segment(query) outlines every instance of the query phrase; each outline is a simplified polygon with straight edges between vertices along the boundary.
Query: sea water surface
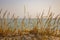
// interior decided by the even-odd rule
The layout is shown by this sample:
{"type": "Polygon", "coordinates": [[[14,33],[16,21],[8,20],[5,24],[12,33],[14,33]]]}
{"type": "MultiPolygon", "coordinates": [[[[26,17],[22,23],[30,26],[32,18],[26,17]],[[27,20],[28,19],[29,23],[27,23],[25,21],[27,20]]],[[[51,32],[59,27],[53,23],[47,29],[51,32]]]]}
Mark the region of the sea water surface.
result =
{"type": "MultiPolygon", "coordinates": [[[[37,28],[40,28],[41,26],[41,24],[40,24],[38,19],[34,18],[30,19],[31,20],[27,19],[24,19],[25,28],[27,29],[31,29],[35,26],[37,25],[37,21],[38,21],[38,25],[37,28]]],[[[21,29],[22,31],[23,28],[21,24],[23,19],[21,18],[19,19],[17,19],[17,25],[16,29],[21,29]]],[[[14,29],[14,20],[12,19],[13,20],[9,19],[6,19],[7,23],[9,23],[9,27],[13,29],[14,29]]],[[[42,24],[43,26],[47,26],[47,24],[45,22],[48,20],[46,19],[42,19],[42,24]]],[[[51,23],[51,25],[52,27],[54,23],[54,19],[52,19],[50,23],[51,23]]],[[[3,25],[4,20],[2,19],[0,19],[0,23],[3,25]],[[2,21],[1,22],[1,20],[2,20],[2,21]]],[[[58,25],[59,30],[60,29],[60,25],[58,25]]],[[[57,25],[57,22],[56,23],[57,25]]]]}

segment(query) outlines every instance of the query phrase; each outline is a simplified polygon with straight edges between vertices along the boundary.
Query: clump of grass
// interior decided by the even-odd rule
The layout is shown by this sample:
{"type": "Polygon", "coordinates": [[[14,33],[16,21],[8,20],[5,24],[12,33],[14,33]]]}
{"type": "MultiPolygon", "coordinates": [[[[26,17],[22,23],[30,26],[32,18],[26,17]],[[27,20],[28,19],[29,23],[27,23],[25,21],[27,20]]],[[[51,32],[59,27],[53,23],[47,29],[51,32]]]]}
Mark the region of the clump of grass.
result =
{"type": "MultiPolygon", "coordinates": [[[[2,12],[2,9],[0,10],[0,36],[4,36],[5,37],[5,36],[17,36],[17,33],[18,35],[22,36],[22,35],[26,35],[26,34],[29,35],[29,34],[35,35],[37,39],[38,37],[37,35],[41,36],[43,40],[44,40],[45,36],[51,37],[50,36],[54,36],[55,37],[55,36],[59,36],[60,37],[60,34],[58,34],[58,30],[60,32],[60,30],[58,28],[60,24],[60,15],[58,15],[53,19],[54,14],[50,10],[49,8],[48,14],[45,22],[45,25],[43,21],[44,18],[43,18],[44,11],[42,12],[41,16],[40,15],[37,15],[37,20],[36,20],[36,23],[34,23],[34,25],[33,25],[33,29],[30,30],[27,30],[27,28],[26,28],[25,19],[26,19],[25,14],[24,14],[24,18],[22,19],[21,24],[20,26],[22,27],[22,30],[21,29],[17,29],[18,26],[18,22],[17,22],[18,21],[18,17],[15,17],[14,14],[13,15],[12,18],[10,18],[11,19],[14,26],[13,26],[14,29],[12,30],[12,28],[9,27],[13,27],[11,26],[11,21],[8,22],[7,19],[5,17],[6,16],[6,13],[7,15],[10,15],[10,13],[9,14],[7,14],[7,11],[6,10],[1,19],[1,12],[2,12]],[[53,23],[51,23],[53,21],[53,23]],[[4,24],[2,25],[2,24],[4,24]],[[54,20],[54,21],[53,20],[54,20]],[[53,24],[53,25],[52,25],[53,24]],[[40,26],[39,26],[40,25],[40,26]],[[39,28],[40,27],[40,28],[39,28]]],[[[29,17],[28,17],[29,22],[28,22],[28,27],[30,27],[31,17],[28,15],[29,17]]],[[[26,13],[25,11],[24,11],[26,13]]],[[[9,17],[7,16],[7,17],[9,17]]],[[[26,9],[26,8],[25,9],[26,9]]]]}

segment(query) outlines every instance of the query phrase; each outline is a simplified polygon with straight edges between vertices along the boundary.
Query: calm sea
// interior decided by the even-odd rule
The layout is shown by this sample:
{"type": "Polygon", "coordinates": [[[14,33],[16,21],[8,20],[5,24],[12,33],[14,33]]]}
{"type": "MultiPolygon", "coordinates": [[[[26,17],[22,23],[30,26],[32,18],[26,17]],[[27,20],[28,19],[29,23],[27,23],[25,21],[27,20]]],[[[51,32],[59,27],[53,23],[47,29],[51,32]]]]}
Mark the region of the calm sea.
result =
{"type": "MultiPolygon", "coordinates": [[[[29,19],[26,19],[24,20],[25,27],[26,29],[32,29],[35,26],[37,25],[37,21],[39,20],[34,18],[34,19],[31,19],[29,20],[29,19]]],[[[17,27],[16,27],[17,29],[21,29],[22,30],[23,27],[22,26],[21,24],[23,19],[20,18],[20,19],[17,20],[17,27]]],[[[12,28],[12,29],[15,28],[14,21],[13,20],[7,19],[7,23],[9,23],[9,27],[12,28]]],[[[46,22],[46,19],[42,19],[42,25],[44,25],[47,26],[47,24],[45,23],[46,22]],[[46,25],[45,24],[46,24],[46,25]]],[[[52,21],[50,22],[52,27],[53,27],[53,24],[54,24],[54,19],[52,19],[52,21]]],[[[41,27],[41,24],[39,22],[37,27],[39,28],[41,27]]],[[[2,19],[2,24],[1,21],[0,22],[1,24],[3,25],[3,19],[2,19]]],[[[60,28],[60,25],[57,26],[60,28]]],[[[1,19],[0,19],[1,20],[1,19]]],[[[57,23],[57,22],[56,22],[57,23]]]]}

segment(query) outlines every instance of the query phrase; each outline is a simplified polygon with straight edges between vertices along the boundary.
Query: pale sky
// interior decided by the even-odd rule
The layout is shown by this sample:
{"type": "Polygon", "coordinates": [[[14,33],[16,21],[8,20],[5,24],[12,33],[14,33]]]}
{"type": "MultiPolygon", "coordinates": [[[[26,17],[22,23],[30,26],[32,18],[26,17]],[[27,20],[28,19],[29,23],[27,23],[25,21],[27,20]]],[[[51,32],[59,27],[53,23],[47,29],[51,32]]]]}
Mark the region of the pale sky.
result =
{"type": "Polygon", "coordinates": [[[12,16],[13,13],[15,13],[15,15],[20,17],[21,19],[24,15],[24,4],[26,8],[26,14],[25,14],[27,18],[28,13],[29,11],[29,16],[30,14],[32,18],[36,17],[37,13],[39,14],[39,13],[43,11],[44,8],[45,12],[44,10],[45,14],[43,15],[46,15],[50,6],[51,6],[51,10],[54,14],[55,12],[55,16],[56,15],[60,13],[60,0],[0,0],[0,10],[2,8],[4,10],[8,10],[8,13],[10,10],[11,14],[10,16],[12,16]]]}

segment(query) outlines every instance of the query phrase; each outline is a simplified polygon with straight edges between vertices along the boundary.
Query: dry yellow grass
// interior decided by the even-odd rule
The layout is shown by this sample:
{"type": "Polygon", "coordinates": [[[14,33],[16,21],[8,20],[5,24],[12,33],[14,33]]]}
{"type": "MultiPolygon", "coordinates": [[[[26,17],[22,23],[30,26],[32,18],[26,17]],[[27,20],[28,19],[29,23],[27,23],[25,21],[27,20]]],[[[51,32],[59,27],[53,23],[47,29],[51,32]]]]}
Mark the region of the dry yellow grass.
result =
{"type": "MultiPolygon", "coordinates": [[[[5,19],[5,16],[7,12],[6,10],[2,17],[1,19],[1,14],[2,10],[1,12],[2,8],[0,11],[0,36],[16,36],[17,34],[21,36],[22,35],[27,35],[31,34],[36,35],[42,35],[41,38],[42,36],[42,40],[46,39],[45,38],[44,36],[48,35],[46,36],[50,37],[48,36],[60,37],[60,33],[59,35],[60,31],[58,28],[58,25],[60,25],[60,21],[59,23],[60,19],[60,15],[57,15],[54,19],[53,25],[51,25],[51,22],[53,19],[54,14],[51,12],[50,13],[50,9],[49,9],[47,17],[45,24],[43,24],[43,20],[42,22],[43,18],[44,10],[41,15],[42,16],[38,15],[37,16],[37,21],[36,19],[37,22],[34,26],[32,30],[27,30],[25,24],[24,19],[25,21],[25,15],[21,22],[21,24],[22,30],[18,29],[19,30],[15,29],[18,27],[18,21],[17,23],[18,17],[16,17],[13,15],[11,19],[12,21],[13,19],[14,27],[13,25],[14,29],[13,31],[11,28],[8,28],[12,26],[8,25],[12,23],[11,22],[7,23],[9,22],[5,19]],[[38,25],[38,24],[41,26],[39,30],[38,25]],[[4,21],[1,20],[2,18],[3,20],[4,21]],[[47,26],[46,27],[46,25],[47,25],[47,26]],[[2,29],[2,27],[3,27],[3,28],[2,29]],[[51,27],[52,27],[52,28],[51,29],[51,27]]],[[[29,27],[31,17],[27,18],[29,19],[28,26],[29,27]]],[[[8,15],[10,15],[9,13],[8,15]]],[[[28,16],[29,16],[29,15],[28,14],[28,16]]]]}

